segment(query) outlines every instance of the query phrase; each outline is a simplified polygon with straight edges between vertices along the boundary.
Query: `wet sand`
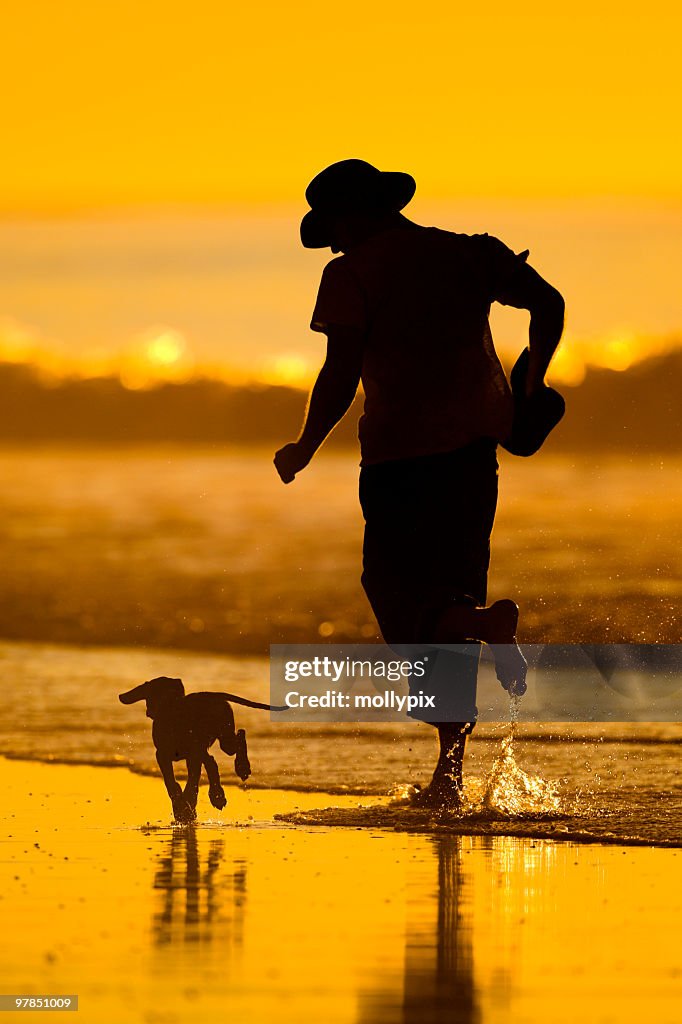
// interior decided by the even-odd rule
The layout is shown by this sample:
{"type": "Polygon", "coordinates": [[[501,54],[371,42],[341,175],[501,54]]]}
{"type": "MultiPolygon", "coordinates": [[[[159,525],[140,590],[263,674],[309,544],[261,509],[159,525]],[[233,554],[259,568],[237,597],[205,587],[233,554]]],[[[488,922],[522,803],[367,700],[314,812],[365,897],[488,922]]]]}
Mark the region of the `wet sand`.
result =
{"type": "Polygon", "coordinates": [[[230,788],[228,809],[218,817],[201,789],[199,826],[173,829],[162,782],[120,770],[0,760],[3,796],[0,859],[0,993],[78,993],[80,1021],[192,1024],[217,1014],[230,1021],[362,1022],[569,1022],[677,1021],[682,985],[678,938],[682,898],[678,883],[682,850],[589,845],[514,837],[415,833],[376,828],[296,826],[274,819],[274,814],[307,813],[323,807],[357,808],[359,798],[230,788]]]}

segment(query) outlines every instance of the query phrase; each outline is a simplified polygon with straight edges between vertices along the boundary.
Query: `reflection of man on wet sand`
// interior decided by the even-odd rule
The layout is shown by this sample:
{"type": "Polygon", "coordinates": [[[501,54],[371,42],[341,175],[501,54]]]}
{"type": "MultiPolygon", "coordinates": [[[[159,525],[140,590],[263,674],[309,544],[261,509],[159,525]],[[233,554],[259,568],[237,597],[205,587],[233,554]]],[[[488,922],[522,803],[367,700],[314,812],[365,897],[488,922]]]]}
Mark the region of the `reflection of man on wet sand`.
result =
{"type": "Polygon", "coordinates": [[[361,379],[366,400],[359,426],[361,449],[360,499],[365,520],[362,581],[386,642],[393,647],[405,644],[464,645],[463,650],[440,650],[430,687],[438,695],[440,755],[430,787],[421,794],[421,802],[457,806],[460,796],[462,761],[466,739],[476,720],[476,678],[480,648],[478,640],[495,645],[497,675],[511,693],[523,689],[526,665],[515,641],[518,611],[513,601],[499,601],[486,608],[489,545],[497,501],[497,443],[507,440],[516,424],[512,394],[492,344],[487,315],[493,300],[531,311],[529,352],[522,382],[523,400],[532,406],[549,394],[543,379],[563,329],[563,298],[526,263],[527,252],[518,256],[497,239],[486,234],[469,236],[415,224],[400,213],[417,187],[408,174],[381,172],[363,161],[351,160],[329,166],[312,181],[305,194],[312,208],[301,224],[303,246],[343,253],[325,266],[310,327],[327,335],[327,356],[311,395],[305,424],[298,440],[276,452],[275,466],[286,484],[300,472],[351,405],[361,379]]]}

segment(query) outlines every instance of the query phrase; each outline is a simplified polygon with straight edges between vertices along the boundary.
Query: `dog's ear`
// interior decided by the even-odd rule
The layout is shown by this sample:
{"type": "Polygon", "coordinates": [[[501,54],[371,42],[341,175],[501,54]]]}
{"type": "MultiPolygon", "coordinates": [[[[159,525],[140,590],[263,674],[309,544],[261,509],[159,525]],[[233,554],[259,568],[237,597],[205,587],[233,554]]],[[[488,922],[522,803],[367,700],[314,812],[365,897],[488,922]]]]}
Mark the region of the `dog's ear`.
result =
{"type": "Polygon", "coordinates": [[[149,694],[149,683],[146,682],[130,690],[119,695],[120,702],[127,705],[146,699],[149,694]]]}
{"type": "Polygon", "coordinates": [[[118,696],[122,704],[130,704],[155,697],[182,697],[185,693],[184,686],[180,678],[156,677],[118,696]]]}

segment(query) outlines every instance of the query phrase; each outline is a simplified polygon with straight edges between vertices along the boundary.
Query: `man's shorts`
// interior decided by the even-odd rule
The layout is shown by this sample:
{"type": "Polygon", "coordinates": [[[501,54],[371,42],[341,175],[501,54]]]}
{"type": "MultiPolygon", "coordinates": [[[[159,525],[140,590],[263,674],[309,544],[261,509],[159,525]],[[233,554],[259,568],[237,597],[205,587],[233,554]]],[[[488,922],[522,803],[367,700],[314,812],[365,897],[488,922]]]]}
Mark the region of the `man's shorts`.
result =
{"type": "MultiPolygon", "coordinates": [[[[498,469],[495,440],[484,438],[454,451],[361,467],[360,500],[365,520],[362,582],[386,643],[395,650],[403,645],[425,645],[434,642],[433,626],[447,606],[459,603],[486,605],[490,542],[497,501],[498,469]]],[[[435,693],[439,714],[433,718],[415,711],[414,716],[426,721],[474,721],[479,645],[470,643],[448,651],[434,647],[427,678],[410,680],[411,691],[435,693]]]]}

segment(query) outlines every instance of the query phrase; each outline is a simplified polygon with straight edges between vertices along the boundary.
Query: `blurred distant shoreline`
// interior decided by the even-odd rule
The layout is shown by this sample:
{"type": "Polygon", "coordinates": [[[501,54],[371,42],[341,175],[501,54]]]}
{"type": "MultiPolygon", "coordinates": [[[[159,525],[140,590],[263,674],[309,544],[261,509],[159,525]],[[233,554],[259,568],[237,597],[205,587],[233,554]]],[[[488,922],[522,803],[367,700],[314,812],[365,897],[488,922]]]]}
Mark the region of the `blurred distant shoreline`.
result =
{"type": "MultiPolygon", "coordinates": [[[[233,445],[221,442],[103,442],[49,438],[0,443],[0,476],[3,481],[0,527],[0,634],[4,640],[221,652],[236,655],[266,655],[270,643],[377,642],[377,628],[361,586],[362,517],[357,503],[358,448],[338,446],[325,451],[290,489],[284,489],[272,465],[273,444],[233,445]]],[[[510,597],[522,606],[520,637],[526,643],[673,643],[678,640],[682,569],[679,529],[682,459],[673,451],[595,453],[591,448],[524,459],[501,457],[501,495],[492,544],[491,599],[510,597]]]]}
{"type": "MultiPolygon", "coordinates": [[[[164,383],[145,389],[129,389],[116,376],[85,379],[47,377],[30,364],[0,362],[0,443],[16,442],[131,443],[209,443],[251,445],[283,442],[298,435],[308,393],[290,386],[261,384],[233,385],[216,379],[200,378],[181,383],[164,383]]],[[[546,446],[553,451],[592,449],[596,451],[679,451],[680,413],[682,393],[682,349],[643,360],[624,372],[590,367],[581,385],[560,387],[568,405],[565,418],[546,446]]],[[[360,395],[350,413],[336,429],[328,443],[339,448],[356,444],[357,421],[363,407],[360,395]]]]}

